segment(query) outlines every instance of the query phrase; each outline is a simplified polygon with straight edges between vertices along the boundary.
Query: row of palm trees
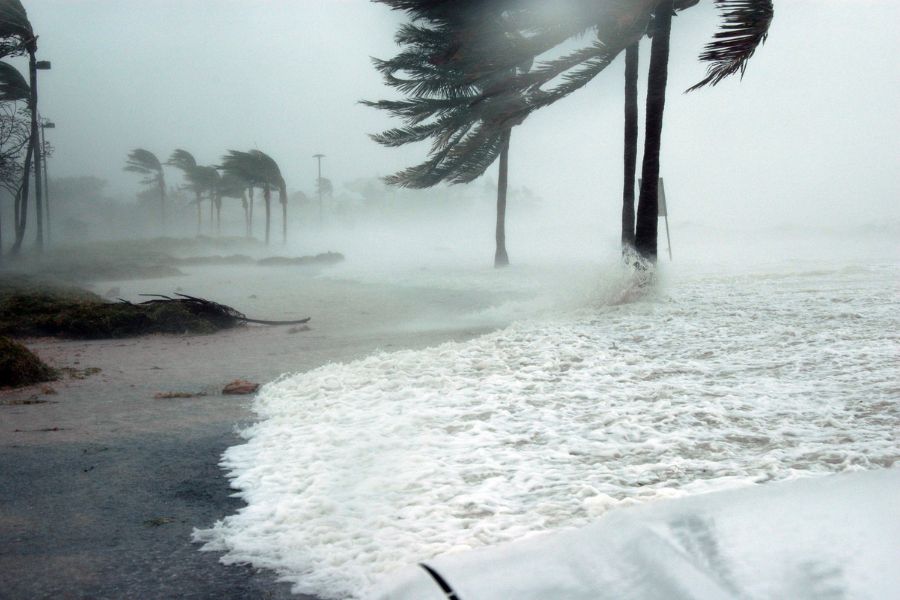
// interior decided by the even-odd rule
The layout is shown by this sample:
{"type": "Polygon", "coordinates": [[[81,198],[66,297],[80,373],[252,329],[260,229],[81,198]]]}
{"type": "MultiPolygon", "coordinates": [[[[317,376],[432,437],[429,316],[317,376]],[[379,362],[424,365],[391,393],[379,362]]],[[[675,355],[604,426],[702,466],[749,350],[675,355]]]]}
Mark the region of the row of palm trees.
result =
{"type": "Polygon", "coordinates": [[[282,210],[282,229],[283,241],[287,242],[287,188],[279,167],[275,160],[265,153],[258,150],[241,151],[229,150],[221,159],[221,164],[213,166],[199,165],[191,153],[183,149],[176,149],[165,163],[161,162],[155,154],[143,148],[136,148],[128,154],[124,170],[142,175],[141,183],[158,189],[161,221],[164,228],[167,220],[166,208],[167,200],[164,165],[172,166],[181,171],[185,181],[185,189],[194,193],[194,202],[197,208],[198,232],[202,226],[202,204],[204,200],[209,201],[210,219],[219,233],[221,225],[221,210],[223,198],[241,199],[245,217],[245,233],[249,237],[252,231],[254,200],[254,190],[260,189],[265,210],[265,243],[270,243],[272,191],[277,191],[282,210]]]}
{"type": "MultiPolygon", "coordinates": [[[[441,181],[464,183],[479,177],[497,158],[501,162],[498,183],[495,266],[508,264],[505,242],[506,191],[510,132],[536,110],[548,106],[582,88],[624,52],[626,60],[624,174],[621,241],[626,256],[635,252],[651,263],[657,256],[658,187],[672,17],[677,12],[695,6],[700,0],[559,0],[549,12],[544,0],[506,0],[495,2],[428,0],[376,0],[408,14],[411,21],[400,26],[395,38],[402,51],[390,60],[374,60],[386,83],[403,94],[404,99],[364,103],[398,116],[405,124],[371,137],[389,148],[431,139],[431,149],[426,161],[387,178],[388,182],[407,187],[429,187],[441,181]],[[644,150],[637,212],[634,207],[638,128],[637,84],[639,43],[646,36],[652,39],[648,77],[644,150]],[[587,33],[595,34],[591,44],[536,65],[537,58],[587,33]]],[[[714,0],[722,19],[719,30],[700,58],[708,64],[708,76],[688,91],[712,85],[735,73],[742,74],[758,46],[765,41],[773,14],[773,0],[714,0]]]]}

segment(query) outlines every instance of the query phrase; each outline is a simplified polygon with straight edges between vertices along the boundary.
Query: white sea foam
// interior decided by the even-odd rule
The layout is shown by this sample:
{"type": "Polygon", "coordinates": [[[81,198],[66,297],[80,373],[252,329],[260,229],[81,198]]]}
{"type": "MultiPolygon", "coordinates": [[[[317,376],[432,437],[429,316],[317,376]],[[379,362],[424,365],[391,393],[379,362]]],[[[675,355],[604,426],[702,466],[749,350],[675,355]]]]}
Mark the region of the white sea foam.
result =
{"type": "Polygon", "coordinates": [[[334,364],[265,385],[253,405],[261,420],[243,432],[247,443],[228,449],[222,462],[247,507],[195,535],[207,549],[225,551],[224,560],[275,569],[299,591],[331,598],[360,597],[383,573],[439,554],[521,538],[553,528],[582,525],[615,506],[769,481],[892,465],[900,453],[900,408],[897,369],[900,347],[898,267],[881,262],[836,269],[746,271],[732,277],[701,272],[670,277],[659,291],[644,296],[618,279],[594,292],[593,300],[561,316],[533,318],[466,343],[449,343],[431,349],[378,354],[350,364],[334,364]]]}

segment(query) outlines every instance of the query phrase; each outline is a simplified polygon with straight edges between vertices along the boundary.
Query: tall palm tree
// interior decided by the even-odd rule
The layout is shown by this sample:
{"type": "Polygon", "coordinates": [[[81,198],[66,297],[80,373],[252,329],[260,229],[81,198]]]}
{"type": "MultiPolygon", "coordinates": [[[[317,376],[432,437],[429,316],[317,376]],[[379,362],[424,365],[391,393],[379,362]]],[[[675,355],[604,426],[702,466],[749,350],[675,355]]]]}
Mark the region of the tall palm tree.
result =
{"type": "Polygon", "coordinates": [[[143,176],[141,183],[147,185],[154,185],[158,187],[160,198],[161,223],[164,230],[166,225],[166,190],[163,166],[155,154],[143,148],[138,148],[131,151],[128,156],[124,169],[125,171],[137,173],[143,176]]]}
{"type": "Polygon", "coordinates": [[[669,50],[672,14],[674,13],[674,0],[663,0],[658,4],[654,13],[653,38],[651,48],[646,105],[645,141],[640,192],[637,211],[635,238],[635,249],[644,258],[655,263],[657,255],[658,189],[660,162],[660,153],[668,70],[669,50]]]}
{"type": "Polygon", "coordinates": [[[432,144],[427,161],[385,179],[388,183],[405,187],[425,188],[441,182],[468,183],[482,175],[495,160],[499,159],[495,239],[495,268],[509,265],[506,243],[505,221],[508,179],[508,158],[511,130],[522,121],[510,116],[524,101],[509,83],[527,73],[532,65],[531,59],[505,65],[505,69],[486,79],[477,75],[489,68],[495,58],[511,55],[515,43],[525,39],[516,14],[490,3],[462,2],[453,5],[432,1],[379,0],[393,8],[408,11],[414,22],[402,26],[395,39],[403,48],[398,55],[387,61],[375,60],[376,68],[384,75],[386,83],[407,95],[404,101],[362,102],[367,105],[388,111],[405,121],[405,125],[371,137],[390,148],[431,138],[432,144]]]}

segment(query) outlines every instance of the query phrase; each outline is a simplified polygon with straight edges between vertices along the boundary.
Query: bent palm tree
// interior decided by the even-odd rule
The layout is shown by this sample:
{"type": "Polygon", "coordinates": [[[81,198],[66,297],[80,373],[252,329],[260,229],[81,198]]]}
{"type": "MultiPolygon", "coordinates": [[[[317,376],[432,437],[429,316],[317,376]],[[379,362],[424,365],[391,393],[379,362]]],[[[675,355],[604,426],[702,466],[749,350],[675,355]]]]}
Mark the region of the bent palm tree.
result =
{"type": "Polygon", "coordinates": [[[198,225],[198,235],[201,231],[202,221],[202,207],[201,205],[203,188],[194,185],[190,180],[191,174],[198,166],[196,161],[192,154],[182,149],[176,149],[172,154],[166,164],[181,170],[188,184],[186,188],[194,192],[197,209],[198,225]]]}
{"type": "Polygon", "coordinates": [[[141,183],[147,185],[154,185],[158,187],[160,199],[161,222],[164,230],[166,225],[166,191],[163,167],[161,163],[154,153],[142,148],[138,148],[131,151],[128,156],[124,169],[125,171],[137,173],[143,176],[141,183]]]}
{"type": "Polygon", "coordinates": [[[508,65],[489,78],[479,77],[495,60],[507,58],[525,38],[520,26],[519,15],[500,6],[468,2],[450,7],[439,2],[398,0],[378,0],[396,9],[407,10],[414,22],[401,27],[395,39],[404,49],[388,61],[374,61],[387,84],[407,94],[407,99],[400,101],[362,102],[367,105],[388,111],[405,121],[405,125],[371,137],[376,141],[390,148],[431,138],[432,144],[427,161],[384,179],[391,184],[416,188],[430,187],[440,182],[468,183],[480,176],[499,158],[495,239],[495,268],[509,265],[505,241],[505,222],[508,176],[508,157],[511,129],[522,121],[513,114],[525,103],[522,96],[510,83],[528,72],[532,65],[531,59],[508,65]]]}

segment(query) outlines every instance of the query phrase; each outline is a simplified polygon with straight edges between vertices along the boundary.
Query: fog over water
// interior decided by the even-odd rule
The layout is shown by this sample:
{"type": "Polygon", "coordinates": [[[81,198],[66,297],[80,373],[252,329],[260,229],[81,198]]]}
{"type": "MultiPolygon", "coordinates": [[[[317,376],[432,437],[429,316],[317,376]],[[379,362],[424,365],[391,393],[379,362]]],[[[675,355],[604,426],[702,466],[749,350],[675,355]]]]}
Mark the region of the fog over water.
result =
{"type": "MultiPolygon", "coordinates": [[[[382,113],[358,104],[358,100],[391,97],[368,57],[388,58],[397,51],[392,36],[403,15],[365,1],[183,1],[121,2],[42,0],[27,7],[40,37],[40,57],[53,61],[53,70],[40,76],[42,112],[58,124],[48,137],[57,150],[50,163],[51,177],[93,175],[108,180],[107,195],[130,202],[141,188],[135,176],[121,171],[127,151],[143,146],[166,158],[174,148],[188,148],[201,164],[216,164],[226,149],[262,148],[279,162],[290,192],[313,194],[316,171],[312,153],[325,153],[324,174],[334,182],[336,196],[354,197],[345,187],[355,180],[386,175],[424,159],[425,146],[383,149],[366,136],[397,124],[382,113]]],[[[715,30],[717,17],[710,1],[675,18],[662,159],[676,244],[710,229],[768,231],[776,238],[793,229],[844,231],[866,225],[896,236],[900,211],[900,161],[895,142],[900,137],[899,80],[895,62],[900,46],[892,26],[900,19],[900,7],[890,1],[794,0],[779,3],[768,43],[757,52],[742,82],[735,77],[711,89],[681,94],[704,74],[696,57],[715,30]]],[[[541,246],[606,255],[618,234],[621,188],[622,58],[579,93],[539,113],[512,132],[510,186],[529,188],[540,208],[541,246]]],[[[456,212],[489,259],[492,240],[491,194],[497,166],[472,188],[481,188],[483,213],[475,220],[456,212]]],[[[535,243],[517,224],[527,210],[512,197],[509,208],[509,248],[513,262],[535,243]]],[[[379,227],[354,231],[380,241],[396,227],[397,243],[417,234],[400,219],[388,220],[379,227]]],[[[463,230],[447,225],[445,245],[453,245],[463,230]]],[[[177,170],[167,169],[170,185],[181,180],[177,170]]],[[[649,44],[643,44],[642,71],[647,66],[649,44]]],[[[422,192],[424,205],[436,192],[422,192]]]]}

